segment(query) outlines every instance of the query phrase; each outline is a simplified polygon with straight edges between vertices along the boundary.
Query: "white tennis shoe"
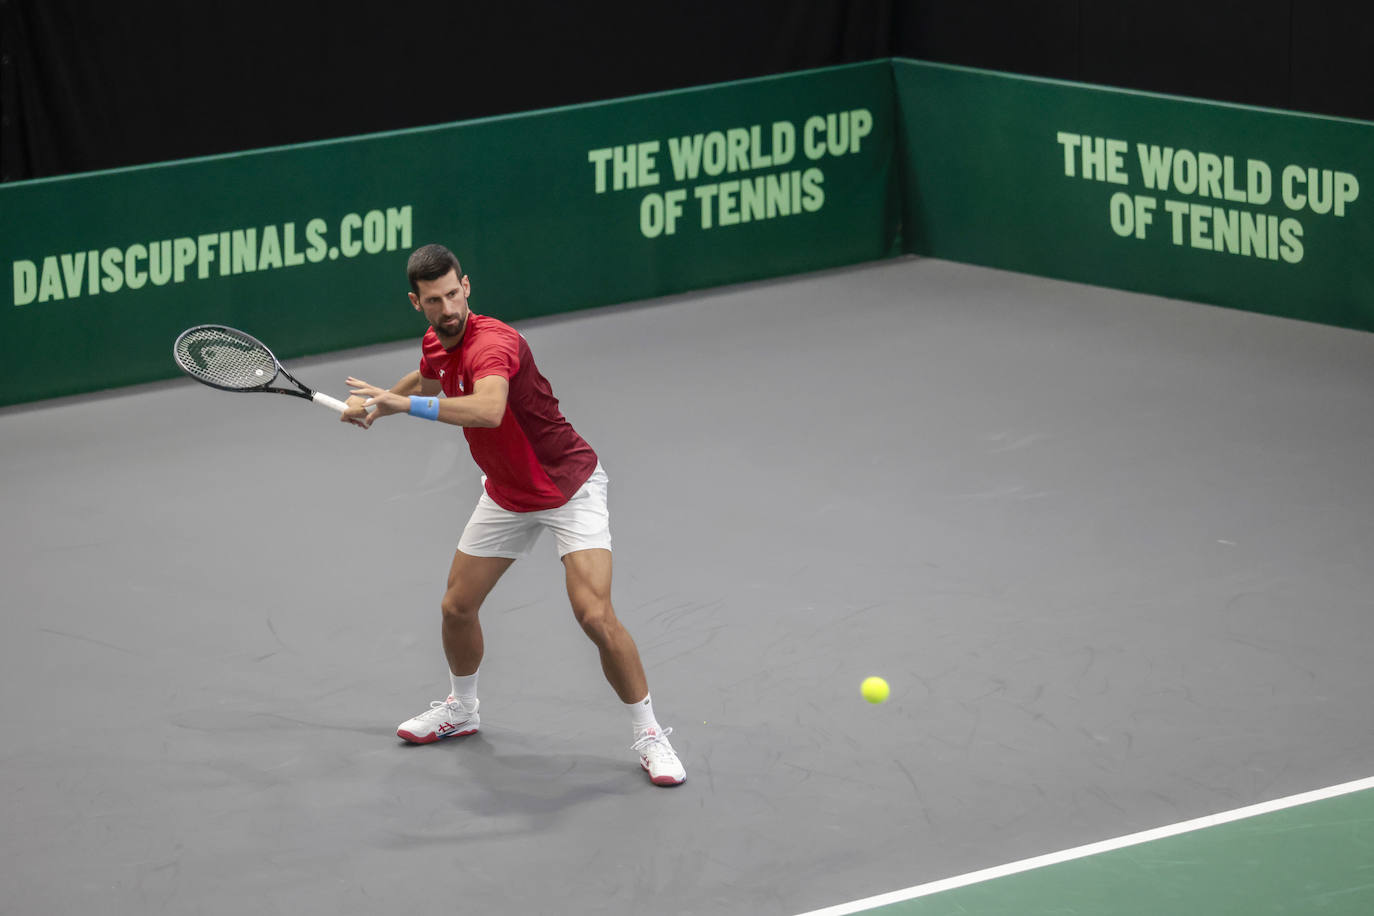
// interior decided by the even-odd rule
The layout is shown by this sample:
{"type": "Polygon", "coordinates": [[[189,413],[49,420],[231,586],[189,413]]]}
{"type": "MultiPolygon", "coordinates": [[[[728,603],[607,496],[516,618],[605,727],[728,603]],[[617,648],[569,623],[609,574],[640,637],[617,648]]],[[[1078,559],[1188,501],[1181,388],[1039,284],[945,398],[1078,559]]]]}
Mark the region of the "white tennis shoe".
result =
{"type": "Polygon", "coordinates": [[[661,730],[650,728],[632,744],[632,749],[640,755],[641,766],[649,775],[653,783],[660,786],[673,786],[683,783],[686,777],[685,770],[667,738],[673,729],[669,728],[661,730]]]}
{"type": "Polygon", "coordinates": [[[407,741],[419,744],[432,743],[444,738],[469,735],[478,731],[480,722],[478,712],[479,702],[474,698],[472,708],[468,709],[451,694],[446,700],[432,702],[429,710],[404,722],[398,727],[397,735],[407,741]]]}

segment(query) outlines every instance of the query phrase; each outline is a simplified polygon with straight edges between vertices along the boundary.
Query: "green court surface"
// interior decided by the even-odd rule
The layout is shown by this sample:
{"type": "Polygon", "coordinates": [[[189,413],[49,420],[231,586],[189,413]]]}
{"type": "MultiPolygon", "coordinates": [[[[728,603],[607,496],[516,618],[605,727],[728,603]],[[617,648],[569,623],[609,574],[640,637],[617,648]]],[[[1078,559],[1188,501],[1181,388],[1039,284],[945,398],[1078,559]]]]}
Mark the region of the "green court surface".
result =
{"type": "Polygon", "coordinates": [[[888,916],[1080,916],[1103,913],[1118,916],[1159,916],[1163,914],[1340,914],[1374,914],[1374,789],[1366,789],[1211,826],[1070,859],[1021,871],[940,891],[938,883],[883,896],[912,898],[884,904],[880,898],[817,911],[815,916],[858,912],[888,916]]]}

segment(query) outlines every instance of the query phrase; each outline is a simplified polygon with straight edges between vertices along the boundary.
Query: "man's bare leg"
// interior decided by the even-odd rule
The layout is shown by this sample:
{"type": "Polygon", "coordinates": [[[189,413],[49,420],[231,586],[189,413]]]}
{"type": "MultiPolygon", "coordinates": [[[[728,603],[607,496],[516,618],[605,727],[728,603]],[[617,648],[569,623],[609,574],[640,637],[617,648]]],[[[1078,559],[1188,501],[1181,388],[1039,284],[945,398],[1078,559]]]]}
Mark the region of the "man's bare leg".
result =
{"type": "Polygon", "coordinates": [[[643,700],[648,694],[647,681],[636,644],[616,615],[611,602],[612,553],[604,549],[588,549],[569,553],[563,557],[569,598],[578,623],[597,647],[605,676],[623,704],[631,704],[643,700]]]}
{"type": "Polygon", "coordinates": [[[484,654],[484,642],[478,615],[482,604],[501,576],[514,561],[510,558],[492,557],[475,557],[459,551],[455,551],[441,605],[442,617],[442,641],[450,672],[457,676],[468,676],[477,672],[484,654]]]}

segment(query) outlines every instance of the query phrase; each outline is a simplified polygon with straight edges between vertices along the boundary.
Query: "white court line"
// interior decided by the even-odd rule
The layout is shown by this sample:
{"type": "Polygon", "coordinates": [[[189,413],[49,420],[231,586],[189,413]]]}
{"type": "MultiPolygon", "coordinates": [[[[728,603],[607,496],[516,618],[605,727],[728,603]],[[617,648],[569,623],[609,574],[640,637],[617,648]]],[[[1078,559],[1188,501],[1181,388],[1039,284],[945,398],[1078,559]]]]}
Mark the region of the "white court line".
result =
{"type": "Polygon", "coordinates": [[[983,882],[1077,859],[1236,821],[1364,790],[1374,788],[1374,776],[1221,813],[1023,860],[804,913],[798,916],[843,916],[983,882]]]}

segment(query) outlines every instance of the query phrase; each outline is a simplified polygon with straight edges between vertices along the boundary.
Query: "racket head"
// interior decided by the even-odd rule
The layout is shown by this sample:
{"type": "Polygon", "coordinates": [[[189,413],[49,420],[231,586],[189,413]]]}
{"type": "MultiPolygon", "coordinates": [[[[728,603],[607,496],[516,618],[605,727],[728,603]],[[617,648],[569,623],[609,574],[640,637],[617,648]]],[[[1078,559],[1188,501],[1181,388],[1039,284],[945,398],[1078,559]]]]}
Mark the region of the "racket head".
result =
{"type": "Polygon", "coordinates": [[[219,389],[233,391],[250,391],[266,389],[281,370],[280,364],[267,346],[247,333],[222,325],[198,325],[182,332],[174,341],[173,356],[181,370],[203,384],[219,389]]]}

